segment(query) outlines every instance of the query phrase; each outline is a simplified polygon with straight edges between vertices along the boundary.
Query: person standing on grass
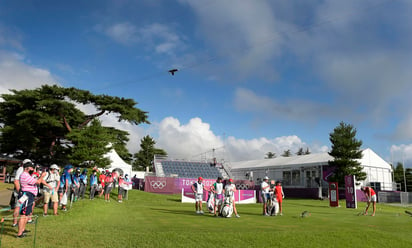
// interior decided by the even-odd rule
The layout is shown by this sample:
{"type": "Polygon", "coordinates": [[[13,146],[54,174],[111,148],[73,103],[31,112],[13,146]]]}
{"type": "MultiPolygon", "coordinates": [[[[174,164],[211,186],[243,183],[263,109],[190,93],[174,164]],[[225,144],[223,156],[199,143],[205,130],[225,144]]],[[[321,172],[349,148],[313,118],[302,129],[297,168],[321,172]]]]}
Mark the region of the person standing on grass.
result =
{"type": "Polygon", "coordinates": [[[21,190],[18,197],[21,205],[20,213],[21,217],[18,223],[18,229],[17,238],[23,238],[26,234],[28,232],[25,228],[28,220],[28,216],[32,215],[35,194],[36,196],[38,192],[38,185],[41,183],[48,185],[49,189],[52,189],[52,186],[47,184],[41,176],[37,179],[33,178],[32,175],[34,171],[34,166],[31,161],[27,162],[23,165],[24,171],[20,176],[19,180],[20,182],[21,190]]]}
{"type": "Polygon", "coordinates": [[[76,202],[79,197],[80,183],[80,168],[76,168],[76,169],[72,175],[72,179],[73,183],[72,186],[74,197],[74,202],[76,202]]]}
{"type": "Polygon", "coordinates": [[[373,205],[373,211],[372,216],[375,216],[376,208],[376,203],[377,199],[375,191],[370,187],[364,186],[362,186],[361,189],[365,194],[368,200],[366,209],[365,210],[364,215],[367,215],[367,212],[370,206],[371,201],[373,205]]]}
{"type": "Polygon", "coordinates": [[[274,191],[276,198],[278,202],[279,208],[279,215],[281,216],[283,215],[282,208],[282,203],[284,196],[283,187],[282,189],[281,182],[279,181],[277,181],[276,184],[274,191]]]}
{"type": "Polygon", "coordinates": [[[234,195],[237,190],[236,187],[237,186],[233,183],[233,179],[229,179],[228,183],[225,186],[225,195],[229,197],[230,197],[230,201],[232,202],[233,206],[233,211],[235,214],[236,218],[240,218],[240,216],[237,211],[235,203],[235,195],[234,195]]]}
{"type": "Polygon", "coordinates": [[[87,177],[87,169],[83,169],[82,173],[81,174],[79,179],[80,183],[79,196],[79,198],[83,199],[84,197],[85,191],[86,191],[88,175],[87,177]]]}
{"type": "Polygon", "coordinates": [[[48,172],[46,171],[42,173],[42,179],[49,185],[51,185],[52,189],[50,189],[47,187],[43,188],[44,199],[43,212],[43,216],[47,216],[48,206],[49,201],[51,200],[53,204],[53,213],[54,215],[58,215],[57,211],[58,209],[58,192],[60,184],[60,176],[58,172],[59,167],[55,164],[54,164],[52,165],[51,165],[48,172]]]}
{"type": "Polygon", "coordinates": [[[63,197],[62,206],[62,211],[67,211],[67,210],[66,206],[71,197],[72,179],[71,174],[73,170],[73,169],[72,165],[67,165],[63,173],[64,181],[64,185],[62,199],[63,197]]]}
{"type": "Polygon", "coordinates": [[[24,167],[22,166],[26,163],[31,163],[31,160],[27,159],[25,159],[20,165],[16,172],[14,180],[14,188],[10,202],[10,205],[11,209],[14,209],[13,214],[13,222],[12,226],[14,227],[18,226],[18,218],[20,210],[20,204],[18,201],[18,197],[21,190],[20,183],[20,176],[24,171],[24,167]]]}
{"type": "Polygon", "coordinates": [[[113,185],[114,179],[111,173],[109,172],[105,174],[107,175],[106,176],[104,180],[105,185],[104,192],[105,196],[105,200],[106,202],[110,202],[110,195],[113,185]]]}
{"type": "Polygon", "coordinates": [[[93,200],[98,186],[97,179],[97,169],[93,169],[92,175],[90,177],[90,200],[93,200]]]}
{"type": "Polygon", "coordinates": [[[218,214],[220,215],[221,208],[223,203],[224,187],[222,181],[222,177],[218,176],[217,181],[212,185],[211,190],[214,193],[215,197],[214,215],[216,218],[218,214]]]}
{"type": "Polygon", "coordinates": [[[270,186],[268,183],[269,178],[266,176],[265,176],[262,183],[261,184],[261,193],[263,204],[263,215],[268,216],[270,215],[267,212],[267,204],[270,199],[270,195],[269,190],[270,190],[270,186]]]}
{"type": "Polygon", "coordinates": [[[198,177],[198,181],[194,183],[191,187],[192,190],[194,194],[195,200],[195,209],[197,214],[204,214],[202,208],[203,202],[202,204],[203,198],[203,192],[206,190],[204,185],[203,183],[203,179],[202,177],[198,177]]]}
{"type": "Polygon", "coordinates": [[[105,180],[106,174],[110,173],[109,172],[107,169],[106,171],[102,171],[102,172],[99,177],[100,187],[100,192],[99,196],[102,196],[104,194],[105,184],[105,180]]]}

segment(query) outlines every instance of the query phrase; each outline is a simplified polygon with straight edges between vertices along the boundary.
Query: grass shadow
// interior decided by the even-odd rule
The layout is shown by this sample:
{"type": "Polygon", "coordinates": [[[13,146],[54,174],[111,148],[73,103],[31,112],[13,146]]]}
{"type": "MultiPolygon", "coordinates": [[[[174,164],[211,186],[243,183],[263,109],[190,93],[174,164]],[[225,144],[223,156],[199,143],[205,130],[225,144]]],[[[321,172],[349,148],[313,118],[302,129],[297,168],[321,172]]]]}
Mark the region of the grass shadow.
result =
{"type": "Polygon", "coordinates": [[[193,215],[194,213],[193,211],[189,210],[177,210],[171,209],[155,208],[151,208],[151,210],[158,211],[158,212],[174,214],[187,215],[193,215]]]}

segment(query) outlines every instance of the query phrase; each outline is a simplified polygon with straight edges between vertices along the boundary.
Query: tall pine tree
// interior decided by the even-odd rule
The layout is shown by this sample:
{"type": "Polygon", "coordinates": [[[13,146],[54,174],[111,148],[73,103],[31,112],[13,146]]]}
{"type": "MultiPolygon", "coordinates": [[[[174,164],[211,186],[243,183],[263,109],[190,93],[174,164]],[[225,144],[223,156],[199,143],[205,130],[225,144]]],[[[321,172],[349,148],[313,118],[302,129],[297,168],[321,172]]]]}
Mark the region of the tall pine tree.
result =
{"type": "Polygon", "coordinates": [[[361,152],[362,141],[355,138],[357,131],[352,125],[340,122],[339,126],[336,127],[330,135],[330,140],[332,145],[329,153],[335,160],[329,161],[329,165],[336,167],[335,174],[331,178],[331,180],[338,182],[339,185],[344,185],[344,177],[347,175],[355,175],[356,180],[366,180],[366,173],[362,171],[361,163],[356,160],[362,158],[362,150],[361,152]]]}

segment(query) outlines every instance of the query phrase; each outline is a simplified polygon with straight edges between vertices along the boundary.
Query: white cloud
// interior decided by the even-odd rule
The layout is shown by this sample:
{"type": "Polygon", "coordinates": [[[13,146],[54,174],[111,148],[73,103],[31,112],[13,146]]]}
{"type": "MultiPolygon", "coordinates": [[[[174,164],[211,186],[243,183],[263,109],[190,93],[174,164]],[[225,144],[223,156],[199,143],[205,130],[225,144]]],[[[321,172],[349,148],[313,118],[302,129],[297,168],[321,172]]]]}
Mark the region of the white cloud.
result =
{"type": "Polygon", "coordinates": [[[399,145],[392,145],[390,149],[391,155],[391,163],[392,161],[395,165],[398,162],[404,163],[406,168],[407,167],[412,168],[412,144],[403,144],[399,145]]]}
{"type": "Polygon", "coordinates": [[[117,42],[124,45],[135,45],[137,44],[145,46],[149,50],[159,54],[164,54],[173,55],[176,51],[184,49],[184,43],[180,37],[176,33],[171,25],[163,25],[158,23],[154,23],[142,27],[138,27],[132,23],[126,22],[122,23],[116,23],[112,25],[106,27],[102,27],[101,25],[96,26],[96,30],[104,33],[112,39],[117,42]]]}
{"type": "Polygon", "coordinates": [[[117,42],[128,45],[134,43],[138,41],[138,35],[137,28],[133,25],[129,23],[125,22],[127,23],[117,23],[110,26],[105,29],[104,33],[117,42]]]}
{"type": "Polygon", "coordinates": [[[312,101],[308,101],[300,99],[291,99],[284,101],[277,101],[267,96],[258,95],[251,90],[243,88],[237,88],[234,97],[234,105],[237,110],[256,113],[265,118],[268,119],[268,117],[275,118],[273,117],[295,120],[299,120],[303,119],[306,121],[314,121],[321,116],[324,118],[338,115],[341,117],[345,114],[345,110],[332,109],[328,104],[324,104],[312,101]]]}
{"type": "Polygon", "coordinates": [[[327,151],[327,147],[316,145],[312,147],[304,142],[298,137],[294,135],[279,137],[273,139],[261,138],[247,140],[229,136],[226,141],[221,136],[216,136],[210,128],[209,124],[205,123],[199,118],[193,118],[186,124],[181,124],[179,120],[173,117],[167,117],[161,121],[158,126],[158,133],[157,146],[168,152],[171,157],[182,159],[200,160],[205,159],[211,160],[214,156],[219,160],[231,161],[231,162],[243,160],[259,159],[263,159],[267,152],[274,152],[280,156],[284,151],[290,149],[294,154],[299,148],[308,149],[313,153],[327,151]]]}
{"type": "Polygon", "coordinates": [[[9,52],[0,50],[0,93],[10,93],[8,89],[15,89],[19,90],[26,89],[32,89],[40,86],[44,84],[57,84],[54,76],[48,70],[30,65],[25,62],[23,55],[16,53],[9,52]]]}

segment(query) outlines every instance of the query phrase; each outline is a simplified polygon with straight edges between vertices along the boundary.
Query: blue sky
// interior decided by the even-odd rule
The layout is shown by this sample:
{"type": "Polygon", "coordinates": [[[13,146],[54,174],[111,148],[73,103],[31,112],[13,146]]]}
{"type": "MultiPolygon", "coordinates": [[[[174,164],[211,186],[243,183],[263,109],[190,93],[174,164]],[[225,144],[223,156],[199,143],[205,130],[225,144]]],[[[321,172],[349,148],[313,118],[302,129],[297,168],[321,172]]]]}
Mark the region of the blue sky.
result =
{"type": "MultiPolygon", "coordinates": [[[[220,160],[233,161],[264,158],[267,152],[275,152],[278,156],[288,149],[295,153],[299,148],[308,148],[314,153],[330,150],[329,134],[342,121],[354,125],[358,132],[357,138],[363,140],[363,148],[371,148],[388,162],[405,160],[408,167],[412,167],[412,98],[412,69],[412,2],[407,0],[289,1],[216,0],[206,1],[173,0],[153,1],[4,1],[0,2],[0,93],[6,93],[8,89],[34,88],[46,83],[89,90],[96,94],[106,94],[136,99],[138,107],[149,112],[150,125],[133,126],[116,122],[114,116],[104,116],[103,125],[112,125],[131,132],[129,149],[133,152],[139,150],[139,140],[146,135],[151,135],[157,142],[157,146],[164,149],[173,157],[195,159],[210,157],[213,147],[220,160]],[[172,77],[167,71],[173,67],[180,70],[172,77]]],[[[92,111],[91,106],[79,106],[86,111],[92,111]]]]}

